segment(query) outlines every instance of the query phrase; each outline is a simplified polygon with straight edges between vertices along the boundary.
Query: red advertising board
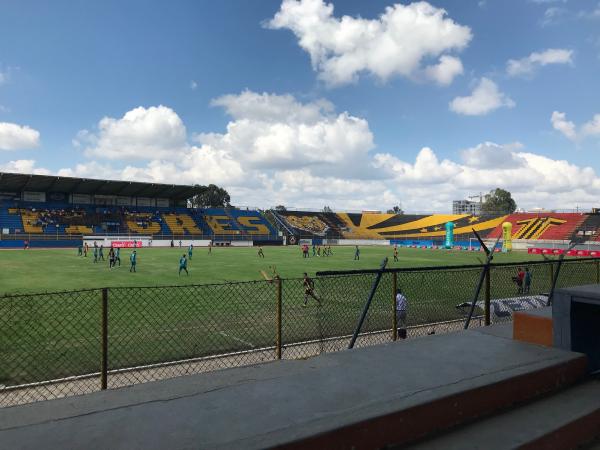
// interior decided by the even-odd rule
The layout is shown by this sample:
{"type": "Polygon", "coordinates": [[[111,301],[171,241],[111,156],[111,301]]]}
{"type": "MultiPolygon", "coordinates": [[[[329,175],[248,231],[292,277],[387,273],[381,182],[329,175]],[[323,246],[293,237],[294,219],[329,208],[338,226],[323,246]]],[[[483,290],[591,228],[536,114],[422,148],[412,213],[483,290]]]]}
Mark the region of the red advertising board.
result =
{"type": "Polygon", "coordinates": [[[135,241],[132,240],[128,241],[112,241],[111,243],[113,247],[118,248],[134,248],[132,247],[141,248],[142,246],[142,242],[140,241],[135,241]]]}
{"type": "MultiPolygon", "coordinates": [[[[600,257],[600,251],[596,250],[584,250],[586,249],[575,250],[573,249],[566,252],[567,256],[586,257],[600,257]]],[[[565,249],[540,248],[528,248],[528,254],[546,254],[559,255],[565,253],[565,249]]]]}

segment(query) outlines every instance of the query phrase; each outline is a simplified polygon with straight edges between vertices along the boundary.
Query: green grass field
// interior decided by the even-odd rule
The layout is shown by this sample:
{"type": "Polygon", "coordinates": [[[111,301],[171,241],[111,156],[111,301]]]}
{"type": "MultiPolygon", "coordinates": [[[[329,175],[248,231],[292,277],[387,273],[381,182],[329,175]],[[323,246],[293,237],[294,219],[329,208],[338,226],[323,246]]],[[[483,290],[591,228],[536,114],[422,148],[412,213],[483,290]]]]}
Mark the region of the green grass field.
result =
{"type": "MultiPolygon", "coordinates": [[[[305,308],[301,274],[329,270],[377,268],[383,258],[392,256],[391,247],[362,247],[360,261],[353,261],[354,248],[335,247],[333,256],[303,259],[298,247],[265,247],[265,259],[259,258],[255,248],[216,248],[209,257],[206,249],[196,248],[189,268],[190,276],[177,276],[178,260],[182,253],[180,249],[140,249],[137,273],[129,273],[128,250],[122,251],[122,266],[109,271],[107,261],[94,264],[91,258],[78,257],[75,250],[0,251],[0,274],[3,293],[43,293],[0,297],[0,384],[11,386],[99,371],[101,325],[101,287],[108,287],[108,318],[109,368],[114,369],[273,347],[277,328],[277,284],[264,281],[258,272],[274,265],[282,278],[282,339],[284,346],[299,342],[349,335],[353,331],[374,278],[373,274],[315,277],[315,290],[322,300],[322,307],[311,301],[305,308]]],[[[402,272],[395,276],[409,302],[408,325],[412,326],[464,318],[454,305],[471,299],[480,270],[458,269],[402,272]]],[[[399,263],[390,262],[390,267],[413,267],[476,264],[482,255],[478,253],[417,249],[401,249],[399,263]]],[[[390,330],[393,316],[393,275],[387,272],[382,279],[363,329],[367,331],[390,330]]],[[[568,262],[563,270],[558,286],[590,283],[597,279],[598,268],[595,262],[568,262]]],[[[516,288],[511,279],[516,267],[494,267],[491,277],[491,299],[503,299],[516,297],[516,288]]],[[[533,275],[532,294],[549,292],[551,268],[548,264],[531,265],[533,275]]],[[[497,254],[495,262],[519,262],[533,257],[523,253],[497,254]]],[[[239,361],[229,360],[228,365],[243,364],[245,356],[240,354],[239,361]]],[[[387,332],[382,340],[390,340],[387,332]]]]}
{"type": "MultiPolygon", "coordinates": [[[[171,248],[143,248],[138,250],[137,274],[129,273],[129,257],[131,250],[123,249],[121,253],[122,265],[112,270],[108,269],[108,260],[93,264],[93,257],[78,257],[75,249],[21,250],[0,251],[0,294],[13,293],[24,293],[105,287],[148,286],[218,283],[233,281],[246,281],[262,279],[259,270],[269,271],[269,266],[274,266],[282,278],[299,278],[306,270],[312,277],[318,270],[377,269],[385,256],[389,258],[389,267],[413,267],[476,264],[485,257],[478,252],[399,248],[399,262],[393,262],[392,247],[361,247],[361,257],[359,261],[353,261],[354,247],[337,247],[333,249],[333,256],[303,259],[299,247],[263,247],[265,259],[257,257],[257,248],[213,248],[211,256],[205,248],[196,248],[189,264],[190,276],[178,276],[178,260],[187,249],[171,248]]],[[[493,262],[516,262],[541,258],[537,256],[517,252],[508,254],[496,254],[493,262]]]]}

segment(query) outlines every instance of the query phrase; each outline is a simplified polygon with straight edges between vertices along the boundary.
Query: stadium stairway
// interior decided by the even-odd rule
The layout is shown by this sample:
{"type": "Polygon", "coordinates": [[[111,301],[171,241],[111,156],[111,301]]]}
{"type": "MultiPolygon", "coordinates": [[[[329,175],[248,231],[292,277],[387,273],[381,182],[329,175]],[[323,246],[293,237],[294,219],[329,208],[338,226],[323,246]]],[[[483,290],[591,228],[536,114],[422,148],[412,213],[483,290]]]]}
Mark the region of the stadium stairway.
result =
{"type": "Polygon", "coordinates": [[[518,448],[525,449],[570,449],[594,440],[600,435],[600,379],[593,379],[578,384],[568,389],[562,390],[532,402],[475,422],[432,439],[407,447],[414,450],[456,450],[468,448],[476,449],[497,450],[518,448]]]}
{"type": "Polygon", "coordinates": [[[512,340],[510,324],[477,329],[325,354],[306,360],[285,360],[159,381],[86,395],[0,409],[0,440],[6,448],[36,449],[42,441],[45,449],[102,447],[107,448],[220,448],[355,449],[394,448],[411,444],[426,448],[567,448],[593,438],[600,430],[600,382],[586,378],[587,357],[580,354],[512,340]]]}
{"type": "Polygon", "coordinates": [[[265,218],[266,216],[268,221],[271,216],[271,223],[277,231],[282,231],[286,236],[290,236],[294,234],[292,230],[287,225],[285,220],[281,218],[279,214],[274,210],[269,211],[270,215],[268,217],[265,213],[265,218]]]}

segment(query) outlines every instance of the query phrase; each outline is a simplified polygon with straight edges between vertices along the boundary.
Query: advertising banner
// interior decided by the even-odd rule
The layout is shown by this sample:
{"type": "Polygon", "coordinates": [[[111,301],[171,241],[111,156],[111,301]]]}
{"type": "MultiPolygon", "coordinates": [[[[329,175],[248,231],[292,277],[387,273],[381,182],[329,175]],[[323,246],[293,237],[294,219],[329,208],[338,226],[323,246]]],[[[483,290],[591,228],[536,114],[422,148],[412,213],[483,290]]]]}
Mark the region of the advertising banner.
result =
{"type": "Polygon", "coordinates": [[[120,240],[122,241],[111,241],[112,246],[116,248],[132,248],[136,247],[137,248],[141,248],[142,246],[142,241],[136,241],[132,240],[128,241],[124,241],[120,240]]]}

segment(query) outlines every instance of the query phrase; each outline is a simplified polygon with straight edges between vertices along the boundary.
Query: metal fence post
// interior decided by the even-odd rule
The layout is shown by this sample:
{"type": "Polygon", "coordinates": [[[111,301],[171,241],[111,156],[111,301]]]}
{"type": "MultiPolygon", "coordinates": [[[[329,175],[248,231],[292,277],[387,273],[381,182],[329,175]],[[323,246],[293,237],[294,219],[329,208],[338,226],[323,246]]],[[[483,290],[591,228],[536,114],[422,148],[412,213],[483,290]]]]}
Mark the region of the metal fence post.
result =
{"type": "Polygon", "coordinates": [[[398,337],[397,321],[396,308],[396,303],[397,281],[397,272],[393,272],[392,275],[392,341],[396,341],[398,337]]]}
{"type": "Polygon", "coordinates": [[[486,274],[485,281],[485,295],[484,310],[484,314],[485,326],[489,326],[491,323],[490,311],[491,303],[491,271],[492,267],[490,267],[486,274]]]}
{"type": "Polygon", "coordinates": [[[276,359],[282,359],[282,282],[281,278],[276,278],[276,342],[276,359]]]}
{"type": "Polygon", "coordinates": [[[103,287],[102,292],[101,332],[101,390],[107,390],[108,366],[108,289],[103,287]]]}
{"type": "Polygon", "coordinates": [[[599,284],[600,284],[600,261],[598,260],[595,261],[596,273],[596,283],[599,284]]]}

